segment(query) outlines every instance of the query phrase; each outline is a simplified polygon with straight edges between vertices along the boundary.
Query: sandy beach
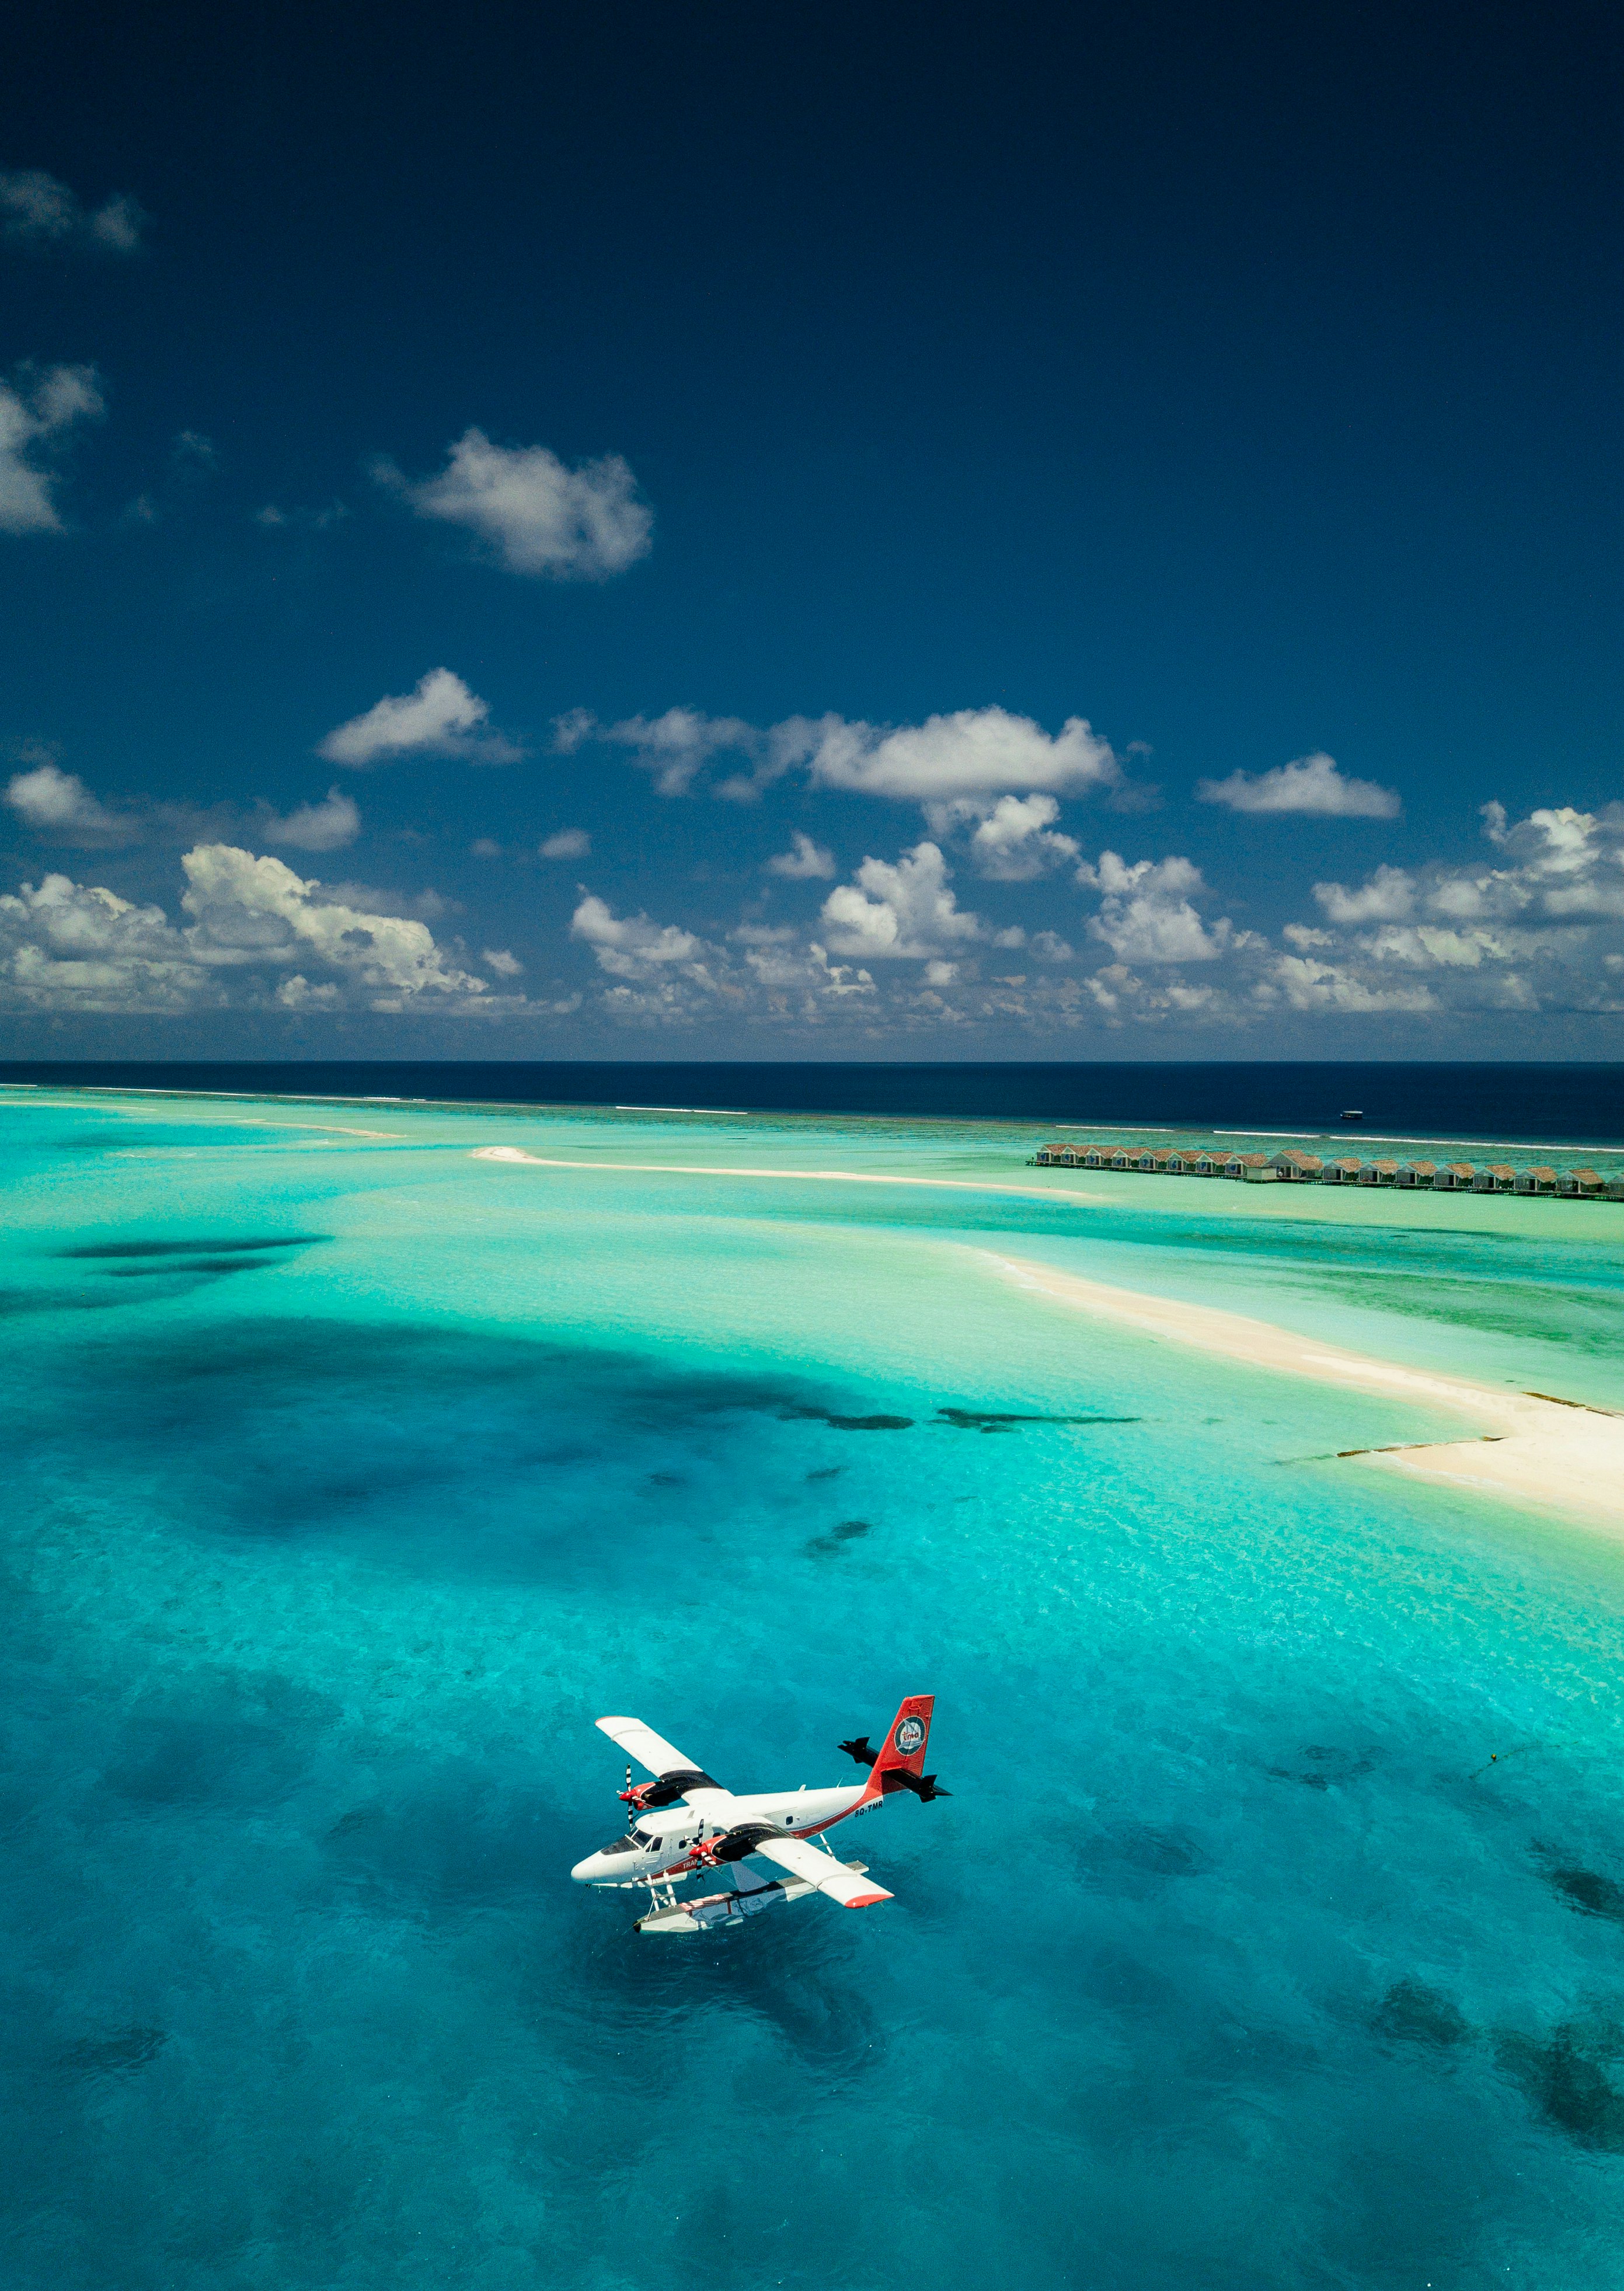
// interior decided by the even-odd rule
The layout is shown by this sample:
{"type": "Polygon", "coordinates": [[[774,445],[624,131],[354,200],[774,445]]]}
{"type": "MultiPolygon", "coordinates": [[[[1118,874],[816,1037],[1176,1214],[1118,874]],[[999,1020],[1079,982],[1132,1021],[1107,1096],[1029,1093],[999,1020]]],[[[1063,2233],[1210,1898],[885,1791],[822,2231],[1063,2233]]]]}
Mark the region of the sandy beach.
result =
{"type": "Polygon", "coordinates": [[[1457,1441],[1348,1452],[1345,1459],[1353,1468],[1371,1467],[1467,1489],[1577,1520],[1624,1537],[1624,1417],[1537,1393],[1499,1391],[1474,1381],[1379,1361],[1225,1310],[1136,1292],[1059,1272],[1038,1262],[978,1250],[969,1251],[1002,1277],[1072,1310],[1251,1366],[1459,1411],[1475,1428],[1457,1441]]]}

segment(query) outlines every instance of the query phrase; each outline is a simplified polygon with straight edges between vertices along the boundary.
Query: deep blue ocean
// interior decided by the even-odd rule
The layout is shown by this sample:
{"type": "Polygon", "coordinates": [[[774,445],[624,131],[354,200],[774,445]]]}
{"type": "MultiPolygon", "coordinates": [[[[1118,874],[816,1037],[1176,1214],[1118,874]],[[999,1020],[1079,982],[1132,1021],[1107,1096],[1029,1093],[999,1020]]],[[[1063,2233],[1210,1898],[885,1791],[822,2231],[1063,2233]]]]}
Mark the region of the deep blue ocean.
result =
{"type": "Polygon", "coordinates": [[[664,1106],[888,1117],[1018,1120],[1141,1127],[1175,1125],[1347,1134],[1344,1111],[1360,1110],[1363,1131],[1445,1139],[1624,1146],[1624,1064],[954,1063],[408,1062],[0,1062],[0,1081],[89,1087],[357,1096],[376,1094],[461,1103],[664,1106]]]}
{"type": "MultiPolygon", "coordinates": [[[[615,1113],[617,1099],[789,1087],[786,1069],[302,1069],[308,1098],[32,1089],[0,1092],[0,1581],[4,1581],[0,2285],[24,2291],[639,2291],[696,2278],[721,2291],[1572,2291],[1624,2285],[1624,1555],[1607,1535],[1364,1467],[1341,1451],[1459,1435],[1455,1420],[1099,1325],[991,1274],[986,1251],[1254,1313],[1387,1356],[1624,1407],[1624,1209],[1552,1202],[1316,1199],[1167,1178],[1023,1197],[1028,1133],[942,1111],[994,1070],[795,1068],[808,1088],[936,1092],[927,1119],[615,1113]],[[926,1690],[939,1697],[929,1763],[952,1797],[891,1805],[844,1837],[896,1899],[857,1913],[806,1901],[705,1940],[639,1937],[634,1901],[572,1886],[570,1864],[621,1830],[623,1762],[591,1722],[631,1713],[736,1789],[848,1780],[836,1745],[926,1690]]],[[[1255,1086],[1220,1067],[1238,1122],[1349,1097],[1349,1069],[1255,1086]]],[[[1105,1069],[996,1069],[1069,1113],[1105,1069]]],[[[1553,1087],[1524,1125],[1573,1137],[1588,1068],[1553,1087]]],[[[1355,1087],[1373,1118],[1423,1123],[1438,1097],[1382,1097],[1368,1067],[1355,1087]]],[[[1194,1083],[1166,1069],[1122,1068],[1173,1117],[1194,1083]]],[[[1517,1088],[1502,1077],[1469,1101],[1507,1137],[1517,1088]]]]}

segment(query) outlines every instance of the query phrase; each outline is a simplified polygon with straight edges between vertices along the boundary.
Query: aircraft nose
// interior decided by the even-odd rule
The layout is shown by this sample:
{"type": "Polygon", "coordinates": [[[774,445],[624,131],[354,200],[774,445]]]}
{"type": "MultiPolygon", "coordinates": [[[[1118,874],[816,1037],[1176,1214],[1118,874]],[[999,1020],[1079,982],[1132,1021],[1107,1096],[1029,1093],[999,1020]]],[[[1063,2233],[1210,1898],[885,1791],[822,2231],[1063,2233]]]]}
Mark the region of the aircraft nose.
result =
{"type": "Polygon", "coordinates": [[[595,1853],[586,1857],[573,1867],[571,1873],[572,1879],[578,1883],[591,1883],[602,1875],[604,1857],[600,1854],[595,1853]]]}

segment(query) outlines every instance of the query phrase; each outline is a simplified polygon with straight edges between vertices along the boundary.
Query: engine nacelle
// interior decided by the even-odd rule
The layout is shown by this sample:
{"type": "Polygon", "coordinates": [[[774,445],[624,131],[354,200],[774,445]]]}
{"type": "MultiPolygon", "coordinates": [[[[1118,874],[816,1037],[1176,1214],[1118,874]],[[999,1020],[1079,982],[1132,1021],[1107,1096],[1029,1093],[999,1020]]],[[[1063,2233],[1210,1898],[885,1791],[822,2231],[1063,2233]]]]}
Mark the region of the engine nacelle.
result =
{"type": "Polygon", "coordinates": [[[742,1861],[765,1842],[781,1835],[772,1825],[761,1823],[744,1823],[737,1826],[719,1837],[703,1842],[693,1848],[690,1858],[695,1867],[709,1867],[742,1861]]]}
{"type": "Polygon", "coordinates": [[[706,1774],[698,1769],[677,1769],[662,1774],[653,1782],[629,1787],[617,1795],[636,1811],[658,1810],[674,1804],[693,1789],[720,1787],[706,1774]]]}

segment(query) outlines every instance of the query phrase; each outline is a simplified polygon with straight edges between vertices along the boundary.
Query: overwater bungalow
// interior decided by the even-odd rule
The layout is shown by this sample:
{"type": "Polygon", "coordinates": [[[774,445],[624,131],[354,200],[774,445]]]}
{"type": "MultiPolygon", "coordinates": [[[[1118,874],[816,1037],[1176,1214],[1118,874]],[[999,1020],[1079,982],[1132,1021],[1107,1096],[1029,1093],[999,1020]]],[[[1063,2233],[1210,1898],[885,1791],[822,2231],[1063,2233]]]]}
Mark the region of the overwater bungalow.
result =
{"type": "Polygon", "coordinates": [[[1037,1146],[1028,1165],[1225,1178],[1246,1183],[1304,1182],[1596,1200],[1624,1203],[1624,1172],[1605,1176],[1589,1167],[1560,1170],[1548,1164],[1519,1169],[1505,1163],[1477,1165],[1463,1162],[1363,1160],[1352,1156],[1323,1158],[1302,1148],[1285,1147],[1272,1154],[1203,1147],[1084,1145],[1061,1140],[1037,1146]]]}
{"type": "Polygon", "coordinates": [[[1242,1154],[1236,1153],[1226,1157],[1222,1170],[1223,1177],[1245,1182],[1260,1183],[1278,1181],[1279,1173],[1270,1157],[1260,1153],[1242,1154]]]}
{"type": "Polygon", "coordinates": [[[1515,1190],[1516,1171],[1511,1165],[1497,1164],[1478,1168],[1472,1178],[1472,1190],[1483,1193],[1509,1193],[1515,1190]]]}
{"type": "Polygon", "coordinates": [[[1399,1166],[1395,1161],[1388,1159],[1379,1159],[1363,1164],[1359,1170],[1358,1183],[1367,1186],[1393,1186],[1398,1182],[1399,1166]]]}
{"type": "Polygon", "coordinates": [[[1318,1182],[1322,1180],[1324,1166],[1322,1158],[1311,1153],[1298,1149],[1283,1149],[1270,1157],[1279,1178],[1283,1181],[1300,1182],[1318,1182]]]}
{"type": "Polygon", "coordinates": [[[1604,1184],[1598,1172],[1589,1168],[1581,1168],[1559,1173],[1557,1190],[1559,1195],[1586,1199],[1604,1198],[1604,1184]]]}

